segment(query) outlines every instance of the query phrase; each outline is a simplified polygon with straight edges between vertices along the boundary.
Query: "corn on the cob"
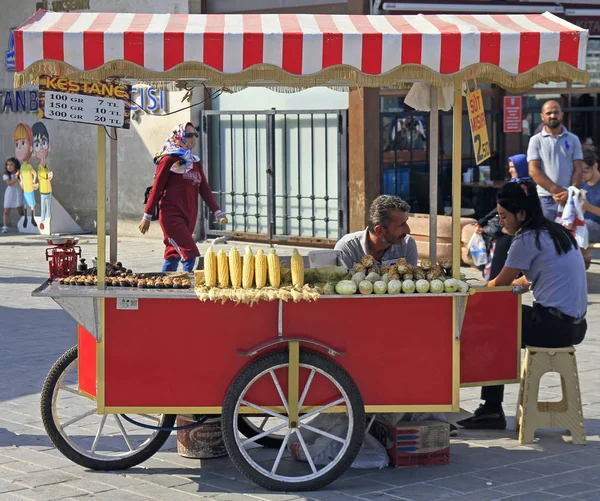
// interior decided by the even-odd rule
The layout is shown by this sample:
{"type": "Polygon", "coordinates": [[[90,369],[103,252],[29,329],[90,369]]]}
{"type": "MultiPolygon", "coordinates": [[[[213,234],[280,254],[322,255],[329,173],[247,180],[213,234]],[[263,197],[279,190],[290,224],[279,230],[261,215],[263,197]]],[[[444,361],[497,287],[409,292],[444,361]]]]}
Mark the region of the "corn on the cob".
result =
{"type": "Polygon", "coordinates": [[[291,259],[291,263],[292,285],[295,287],[302,288],[304,285],[304,262],[302,257],[294,247],[293,252],[291,259]]]}
{"type": "Polygon", "coordinates": [[[228,260],[230,277],[231,281],[231,286],[234,288],[238,288],[241,286],[242,278],[242,267],[241,258],[239,252],[236,247],[232,247],[229,253],[228,260]]]}
{"type": "Polygon", "coordinates": [[[281,278],[280,263],[279,256],[276,254],[275,249],[271,249],[268,255],[268,272],[269,282],[272,287],[277,288],[280,286],[280,276],[281,278]]]}
{"type": "Polygon", "coordinates": [[[243,259],[242,274],[242,287],[245,289],[251,288],[253,284],[254,278],[255,257],[252,253],[250,246],[247,246],[243,259]]]}
{"type": "Polygon", "coordinates": [[[229,275],[228,256],[222,248],[217,255],[218,275],[218,281],[219,287],[224,288],[229,287],[229,275]]]}
{"type": "Polygon", "coordinates": [[[260,289],[265,286],[267,279],[267,271],[268,267],[267,262],[267,257],[264,253],[262,249],[259,249],[255,257],[255,274],[256,288],[260,289]]]}
{"type": "Polygon", "coordinates": [[[217,283],[218,277],[217,257],[211,246],[209,248],[204,258],[205,282],[206,286],[211,287],[215,287],[217,283]]]}

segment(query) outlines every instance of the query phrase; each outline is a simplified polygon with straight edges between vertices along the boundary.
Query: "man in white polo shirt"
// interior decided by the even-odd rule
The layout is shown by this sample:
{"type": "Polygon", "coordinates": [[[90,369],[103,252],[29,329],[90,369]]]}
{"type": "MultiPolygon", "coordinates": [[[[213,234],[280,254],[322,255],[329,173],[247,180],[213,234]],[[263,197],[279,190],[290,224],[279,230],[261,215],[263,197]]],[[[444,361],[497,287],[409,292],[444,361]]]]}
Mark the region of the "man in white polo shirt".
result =
{"type": "Polygon", "coordinates": [[[558,102],[551,100],[543,104],[541,115],[544,126],[541,131],[530,139],[527,155],[529,174],[537,185],[537,190],[545,217],[554,221],[557,215],[558,205],[564,205],[567,200],[567,188],[571,185],[579,187],[582,181],[583,167],[583,155],[580,141],[577,136],[571,133],[562,125],[563,113],[558,102]]]}
{"type": "Polygon", "coordinates": [[[335,249],[340,251],[340,259],[343,265],[350,269],[366,255],[372,255],[377,265],[388,264],[395,264],[399,258],[404,257],[410,265],[416,266],[418,261],[418,253],[416,243],[410,235],[410,228],[407,222],[409,217],[410,205],[399,197],[388,195],[381,195],[373,201],[369,210],[368,221],[368,227],[364,230],[346,235],[336,243],[335,249]]]}

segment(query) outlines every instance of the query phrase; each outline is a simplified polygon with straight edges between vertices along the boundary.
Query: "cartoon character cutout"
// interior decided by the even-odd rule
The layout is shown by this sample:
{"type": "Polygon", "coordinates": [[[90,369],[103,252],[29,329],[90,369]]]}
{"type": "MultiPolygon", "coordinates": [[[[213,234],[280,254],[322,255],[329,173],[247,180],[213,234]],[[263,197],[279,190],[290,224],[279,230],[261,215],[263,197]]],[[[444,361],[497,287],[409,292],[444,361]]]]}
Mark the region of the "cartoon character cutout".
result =
{"type": "Polygon", "coordinates": [[[37,170],[41,203],[41,217],[42,221],[40,225],[40,229],[44,229],[44,225],[49,223],[51,216],[51,202],[52,196],[51,181],[53,178],[53,173],[48,166],[48,157],[51,150],[50,145],[49,133],[44,123],[38,122],[32,126],[33,146],[33,156],[40,161],[37,170]]]}
{"type": "MultiPolygon", "coordinates": [[[[23,190],[24,198],[24,206],[31,208],[31,224],[36,227],[35,214],[35,202],[34,191],[38,188],[36,171],[29,162],[33,151],[33,139],[31,130],[27,124],[21,122],[17,124],[14,134],[15,150],[15,156],[21,164],[20,173],[20,183],[23,190]]],[[[27,217],[27,213],[24,214],[23,227],[26,228],[28,223],[27,217]]]]}

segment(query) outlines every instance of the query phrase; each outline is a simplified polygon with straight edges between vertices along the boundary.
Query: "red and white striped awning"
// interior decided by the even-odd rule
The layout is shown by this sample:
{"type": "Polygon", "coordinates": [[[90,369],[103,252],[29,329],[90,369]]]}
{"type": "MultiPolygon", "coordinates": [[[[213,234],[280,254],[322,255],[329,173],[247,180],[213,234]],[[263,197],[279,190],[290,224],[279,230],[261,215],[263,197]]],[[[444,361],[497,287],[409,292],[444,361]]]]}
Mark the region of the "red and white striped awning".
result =
{"type": "Polygon", "coordinates": [[[453,84],[455,75],[487,78],[506,87],[525,87],[538,80],[586,80],[585,63],[588,32],[549,13],[529,15],[436,15],[368,16],[291,14],[196,15],[108,13],[60,13],[39,11],[15,32],[16,69],[23,81],[50,72],[94,78],[111,76],[130,77],[145,80],[174,80],[182,78],[204,78],[232,85],[261,80],[301,86],[325,84],[342,80],[360,85],[383,86],[411,78],[422,78],[438,85],[453,84]]]}

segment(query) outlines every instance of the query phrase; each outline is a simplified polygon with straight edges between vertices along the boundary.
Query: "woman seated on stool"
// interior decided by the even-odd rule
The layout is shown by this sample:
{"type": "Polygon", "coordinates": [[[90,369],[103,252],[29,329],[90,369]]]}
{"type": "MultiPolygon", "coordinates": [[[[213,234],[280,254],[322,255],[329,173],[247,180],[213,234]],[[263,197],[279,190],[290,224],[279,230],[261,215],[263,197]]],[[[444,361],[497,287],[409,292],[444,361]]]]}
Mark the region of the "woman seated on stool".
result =
{"type": "MultiPolygon", "coordinates": [[[[586,333],[587,287],[585,268],[583,257],[572,234],[562,226],[544,218],[535,186],[530,180],[506,184],[497,194],[497,206],[501,226],[514,236],[505,265],[497,277],[488,283],[488,287],[518,285],[531,289],[535,301],[532,307],[522,305],[522,345],[550,348],[567,347],[581,343],[586,333]],[[514,280],[522,270],[524,277],[514,280]]],[[[484,401],[471,417],[456,423],[470,429],[506,429],[506,421],[502,406],[504,385],[483,387],[481,397],[484,401]]]]}

